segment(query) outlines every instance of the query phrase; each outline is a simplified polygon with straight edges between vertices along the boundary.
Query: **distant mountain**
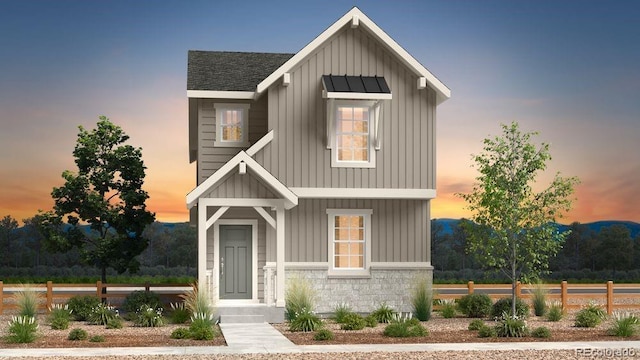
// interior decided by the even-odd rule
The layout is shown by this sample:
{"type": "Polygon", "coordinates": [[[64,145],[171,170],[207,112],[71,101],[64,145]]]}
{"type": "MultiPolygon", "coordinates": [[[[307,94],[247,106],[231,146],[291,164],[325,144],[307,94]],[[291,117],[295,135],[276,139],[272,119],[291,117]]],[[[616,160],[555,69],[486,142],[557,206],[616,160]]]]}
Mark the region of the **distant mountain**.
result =
{"type": "MultiPolygon", "coordinates": [[[[588,223],[580,223],[583,225],[587,226],[588,229],[596,233],[600,232],[603,227],[609,227],[613,225],[621,225],[625,226],[629,229],[632,239],[635,239],[640,233],[640,223],[628,221],[607,220],[609,221],[600,221],[588,223]]],[[[461,219],[451,219],[445,218],[443,219],[433,219],[435,223],[442,226],[442,234],[453,234],[453,228],[458,225],[461,219]]],[[[569,229],[569,225],[559,224],[558,223],[558,227],[563,230],[569,229]]]]}

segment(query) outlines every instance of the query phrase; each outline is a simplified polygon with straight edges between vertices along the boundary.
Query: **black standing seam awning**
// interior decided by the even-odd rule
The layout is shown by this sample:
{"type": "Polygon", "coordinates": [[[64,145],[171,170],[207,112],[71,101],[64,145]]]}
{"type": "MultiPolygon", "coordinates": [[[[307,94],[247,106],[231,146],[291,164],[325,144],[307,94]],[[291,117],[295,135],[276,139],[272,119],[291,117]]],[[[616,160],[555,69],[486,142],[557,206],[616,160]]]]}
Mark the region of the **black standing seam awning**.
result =
{"type": "Polygon", "coordinates": [[[331,92],[356,93],[362,93],[373,94],[377,93],[382,94],[390,94],[391,92],[384,77],[372,76],[349,76],[345,75],[341,76],[331,75],[323,75],[322,80],[326,91],[331,92]]]}

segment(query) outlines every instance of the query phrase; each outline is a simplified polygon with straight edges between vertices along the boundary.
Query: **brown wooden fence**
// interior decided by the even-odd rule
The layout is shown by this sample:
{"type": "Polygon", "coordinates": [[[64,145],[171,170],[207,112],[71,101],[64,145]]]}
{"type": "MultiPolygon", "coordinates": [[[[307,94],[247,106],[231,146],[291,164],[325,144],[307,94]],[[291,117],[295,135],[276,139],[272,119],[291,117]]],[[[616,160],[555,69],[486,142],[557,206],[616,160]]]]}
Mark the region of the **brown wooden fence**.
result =
{"type": "MultiPolygon", "coordinates": [[[[616,284],[612,281],[598,284],[568,284],[565,280],[559,284],[542,284],[547,293],[547,301],[557,301],[561,303],[564,310],[575,310],[591,301],[604,306],[608,314],[618,309],[640,309],[640,284],[616,284]]],[[[472,280],[465,284],[434,284],[435,299],[458,299],[465,295],[474,293],[474,292],[487,294],[494,300],[511,296],[512,284],[475,284],[472,280]]],[[[516,289],[516,295],[529,302],[533,296],[533,290],[537,285],[524,284],[518,283],[516,289]]]]}
{"type": "Polygon", "coordinates": [[[166,303],[179,300],[180,295],[193,289],[193,284],[104,284],[100,281],[90,284],[55,284],[49,281],[45,284],[4,284],[0,280],[0,316],[7,310],[12,310],[17,308],[12,295],[17,290],[25,288],[32,289],[39,293],[45,301],[41,301],[39,307],[42,311],[50,308],[53,304],[64,303],[70,298],[74,296],[94,295],[101,299],[106,299],[108,303],[117,303],[122,301],[130,293],[137,290],[153,291],[159,294],[162,301],[166,303]],[[103,295],[103,289],[107,291],[103,295]]]}

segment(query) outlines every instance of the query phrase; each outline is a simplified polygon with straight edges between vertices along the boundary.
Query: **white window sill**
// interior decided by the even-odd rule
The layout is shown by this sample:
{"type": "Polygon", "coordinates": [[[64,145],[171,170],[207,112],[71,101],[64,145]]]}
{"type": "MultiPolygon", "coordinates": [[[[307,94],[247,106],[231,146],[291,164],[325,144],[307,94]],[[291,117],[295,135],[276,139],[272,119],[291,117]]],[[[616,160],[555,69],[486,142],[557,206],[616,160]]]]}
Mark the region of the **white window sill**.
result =
{"type": "Polygon", "coordinates": [[[371,277],[369,269],[359,270],[344,270],[330,269],[327,274],[328,278],[354,278],[367,279],[371,277]]]}
{"type": "Polygon", "coordinates": [[[214,147],[219,147],[238,148],[247,148],[251,145],[250,144],[249,142],[230,142],[218,141],[214,141],[214,147]]]}

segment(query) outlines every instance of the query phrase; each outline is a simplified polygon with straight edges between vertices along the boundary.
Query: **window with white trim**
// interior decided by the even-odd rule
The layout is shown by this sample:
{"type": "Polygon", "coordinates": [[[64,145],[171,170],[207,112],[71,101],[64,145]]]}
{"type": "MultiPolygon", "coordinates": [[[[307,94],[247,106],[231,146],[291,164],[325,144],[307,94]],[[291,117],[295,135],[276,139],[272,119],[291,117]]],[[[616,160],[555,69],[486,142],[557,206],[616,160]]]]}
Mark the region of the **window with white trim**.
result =
{"type": "Polygon", "coordinates": [[[214,146],[221,147],[249,147],[248,130],[248,120],[249,104],[214,104],[216,115],[216,137],[214,141],[214,146]]]}
{"type": "Polygon", "coordinates": [[[331,110],[330,119],[331,125],[329,131],[332,153],[332,167],[354,167],[371,168],[375,167],[375,156],[379,110],[379,102],[358,100],[330,100],[329,112],[331,110]]]}
{"type": "Polygon", "coordinates": [[[371,209],[327,209],[328,219],[328,233],[329,275],[344,275],[348,276],[369,275],[371,232],[371,209]]]}

